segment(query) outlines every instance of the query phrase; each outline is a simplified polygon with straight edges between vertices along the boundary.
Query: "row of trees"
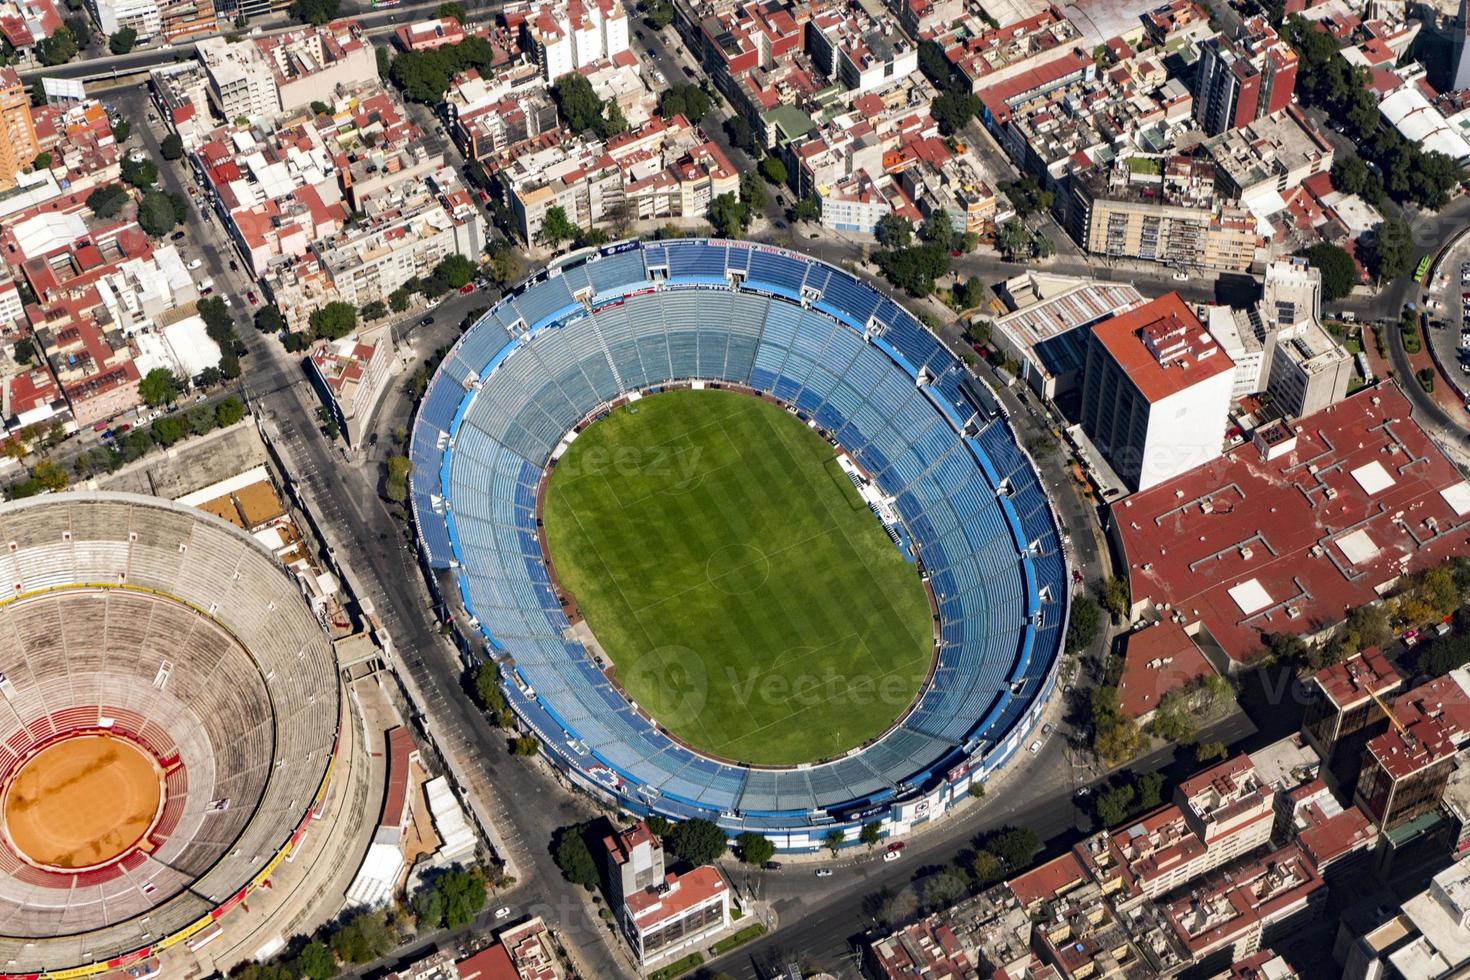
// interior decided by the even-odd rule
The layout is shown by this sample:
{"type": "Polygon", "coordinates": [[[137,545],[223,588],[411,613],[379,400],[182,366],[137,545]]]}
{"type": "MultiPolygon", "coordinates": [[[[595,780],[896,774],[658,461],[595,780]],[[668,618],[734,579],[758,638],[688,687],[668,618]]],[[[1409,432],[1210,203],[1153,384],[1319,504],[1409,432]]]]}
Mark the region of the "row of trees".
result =
{"type": "Polygon", "coordinates": [[[469,69],[487,72],[494,64],[495,52],[491,44],[483,38],[471,36],[456,44],[441,46],[427,51],[405,52],[392,59],[388,75],[408,100],[428,105],[434,105],[442,101],[454,76],[469,69]]]}
{"type": "Polygon", "coordinates": [[[1419,146],[1404,139],[1392,126],[1384,124],[1373,89],[1369,85],[1369,69],[1352,65],[1341,55],[1336,38],[1299,16],[1292,16],[1284,23],[1283,36],[1296,50],[1300,59],[1295,92],[1304,104],[1320,107],[1343,126],[1345,134],[1357,144],[1359,155],[1374,164],[1363,173],[1361,193],[1370,200],[1386,195],[1401,203],[1412,203],[1435,211],[1442,207],[1464,174],[1452,158],[1436,151],[1423,151],[1419,146]]]}
{"type": "Polygon", "coordinates": [[[919,68],[940,93],[931,103],[930,112],[944,135],[951,135],[963,129],[981,110],[981,102],[973,93],[971,83],[947,58],[941,45],[933,40],[921,42],[918,53],[919,68]]]}

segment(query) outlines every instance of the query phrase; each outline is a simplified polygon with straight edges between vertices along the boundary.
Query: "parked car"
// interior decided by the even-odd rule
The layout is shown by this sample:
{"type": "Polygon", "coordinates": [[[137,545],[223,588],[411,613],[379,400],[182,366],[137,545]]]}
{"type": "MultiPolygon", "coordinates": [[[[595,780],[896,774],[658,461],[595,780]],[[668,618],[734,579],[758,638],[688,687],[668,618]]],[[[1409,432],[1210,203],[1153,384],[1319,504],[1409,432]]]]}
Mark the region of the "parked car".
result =
{"type": "Polygon", "coordinates": [[[780,870],[782,866],[780,862],[774,861],[767,861],[762,866],[763,870],[769,870],[771,871],[780,870]]]}
{"type": "Polygon", "coordinates": [[[256,294],[252,291],[247,291],[247,298],[249,303],[253,306],[257,304],[258,300],[256,294]]]}
{"type": "Polygon", "coordinates": [[[434,322],[434,317],[430,316],[426,316],[419,321],[419,327],[426,327],[431,326],[434,322]]]}
{"type": "Polygon", "coordinates": [[[1042,744],[1040,740],[1034,740],[1028,747],[1028,751],[1032,754],[1038,754],[1042,744]]]}
{"type": "Polygon", "coordinates": [[[884,854],[883,861],[886,863],[896,861],[901,857],[900,852],[896,851],[890,851],[884,854]]]}
{"type": "Polygon", "coordinates": [[[229,260],[229,266],[232,271],[239,271],[238,264],[235,260],[229,260]]]}
{"type": "Polygon", "coordinates": [[[177,242],[183,240],[186,234],[182,231],[175,231],[170,237],[171,241],[177,242]]]}
{"type": "Polygon", "coordinates": [[[494,917],[497,920],[502,920],[509,917],[511,914],[511,909],[507,906],[503,906],[495,910],[494,917]]]}
{"type": "Polygon", "coordinates": [[[459,289],[460,294],[467,295],[473,292],[475,288],[474,282],[466,283],[466,284],[459,289]]]}
{"type": "Polygon", "coordinates": [[[191,271],[196,270],[202,267],[203,263],[202,259],[196,258],[187,263],[186,268],[191,271]]]}
{"type": "Polygon", "coordinates": [[[831,877],[833,875],[833,871],[828,868],[821,868],[816,870],[816,877],[821,878],[831,877]]]}

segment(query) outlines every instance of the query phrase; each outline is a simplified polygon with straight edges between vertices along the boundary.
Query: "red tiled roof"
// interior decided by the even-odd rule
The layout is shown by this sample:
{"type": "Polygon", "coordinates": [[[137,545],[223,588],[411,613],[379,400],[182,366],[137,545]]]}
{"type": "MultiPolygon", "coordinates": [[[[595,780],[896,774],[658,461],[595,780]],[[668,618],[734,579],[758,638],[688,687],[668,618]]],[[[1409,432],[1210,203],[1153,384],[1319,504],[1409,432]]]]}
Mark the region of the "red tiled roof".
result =
{"type": "Polygon", "coordinates": [[[1407,398],[1390,382],[1365,390],[1294,424],[1295,446],[1268,461],[1253,444],[1244,444],[1216,460],[1113,504],[1111,514],[1124,550],[1133,600],[1176,610],[1188,623],[1203,622],[1216,642],[1235,660],[1247,660],[1261,650],[1264,633],[1312,633],[1341,620],[1350,607],[1376,600],[1378,586],[1463,552],[1470,538],[1470,523],[1455,509],[1467,507],[1470,490],[1456,468],[1412,418],[1407,398]]]}
{"type": "Polygon", "coordinates": [[[1143,397],[1151,403],[1155,403],[1205,380],[1234,369],[1233,362],[1190,310],[1178,293],[1172,292],[1103,322],[1093,328],[1093,334],[1127,375],[1143,397]]]}
{"type": "Polygon", "coordinates": [[[1213,674],[1214,670],[1181,626],[1170,619],[1166,619],[1128,635],[1123,671],[1118,686],[1120,708],[1125,716],[1136,719],[1156,709],[1164,695],[1184,687],[1195,680],[1213,674]]]}
{"type": "Polygon", "coordinates": [[[1088,875],[1075,855],[1070,851],[1028,872],[1010,880],[1007,885],[1022,907],[1028,908],[1038,902],[1047,900],[1065,892],[1085,881],[1088,875]]]}
{"type": "Polygon", "coordinates": [[[405,816],[410,776],[410,758],[415,749],[411,734],[402,726],[397,726],[388,731],[386,740],[388,756],[387,777],[387,790],[380,827],[401,827],[405,816]]]}
{"type": "Polygon", "coordinates": [[[504,947],[497,943],[455,965],[461,980],[519,980],[519,975],[504,947]]]}

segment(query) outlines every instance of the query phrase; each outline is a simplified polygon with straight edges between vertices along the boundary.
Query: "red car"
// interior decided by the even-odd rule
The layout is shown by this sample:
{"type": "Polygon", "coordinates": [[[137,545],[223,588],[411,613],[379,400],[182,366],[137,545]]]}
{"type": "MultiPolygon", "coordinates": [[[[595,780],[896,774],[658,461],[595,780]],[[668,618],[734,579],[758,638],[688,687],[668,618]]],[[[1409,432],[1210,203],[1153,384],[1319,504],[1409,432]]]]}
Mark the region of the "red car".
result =
{"type": "Polygon", "coordinates": [[[257,304],[258,300],[256,294],[252,291],[247,291],[247,300],[252,306],[257,304]]]}
{"type": "Polygon", "coordinates": [[[473,282],[472,282],[465,285],[459,289],[459,293],[462,294],[467,295],[473,292],[475,287],[473,282]]]}

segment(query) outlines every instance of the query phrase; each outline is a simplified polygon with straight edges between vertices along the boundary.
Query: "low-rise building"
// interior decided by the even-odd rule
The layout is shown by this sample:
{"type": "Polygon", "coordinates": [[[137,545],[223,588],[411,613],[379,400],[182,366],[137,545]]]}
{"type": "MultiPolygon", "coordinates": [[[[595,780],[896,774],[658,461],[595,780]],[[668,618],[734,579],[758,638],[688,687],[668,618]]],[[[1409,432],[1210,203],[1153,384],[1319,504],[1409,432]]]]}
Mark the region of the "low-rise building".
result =
{"type": "Polygon", "coordinates": [[[642,822],[604,840],[606,859],[620,926],[641,969],[647,971],[658,964],[675,960],[692,948],[707,944],[732,925],[730,889],[719,871],[711,866],[701,866],[683,874],[666,873],[655,877],[663,868],[662,844],[642,822]]]}

